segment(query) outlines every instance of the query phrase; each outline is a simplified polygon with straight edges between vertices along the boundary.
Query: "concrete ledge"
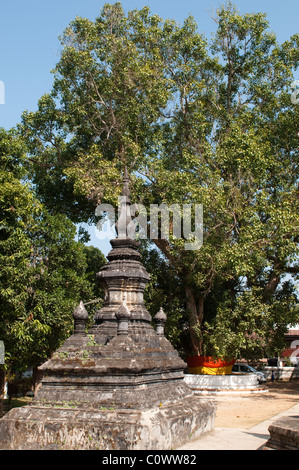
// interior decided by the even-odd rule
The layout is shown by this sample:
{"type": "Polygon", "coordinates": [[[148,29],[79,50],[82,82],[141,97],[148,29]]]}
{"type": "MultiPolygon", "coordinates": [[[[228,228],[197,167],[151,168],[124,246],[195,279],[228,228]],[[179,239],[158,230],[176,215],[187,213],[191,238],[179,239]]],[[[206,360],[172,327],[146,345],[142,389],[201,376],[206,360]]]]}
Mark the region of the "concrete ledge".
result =
{"type": "Polygon", "coordinates": [[[207,375],[185,374],[184,379],[188,386],[195,392],[199,394],[210,394],[241,393],[245,394],[254,393],[261,393],[268,391],[263,387],[261,387],[256,375],[252,374],[211,375],[207,375]]]}

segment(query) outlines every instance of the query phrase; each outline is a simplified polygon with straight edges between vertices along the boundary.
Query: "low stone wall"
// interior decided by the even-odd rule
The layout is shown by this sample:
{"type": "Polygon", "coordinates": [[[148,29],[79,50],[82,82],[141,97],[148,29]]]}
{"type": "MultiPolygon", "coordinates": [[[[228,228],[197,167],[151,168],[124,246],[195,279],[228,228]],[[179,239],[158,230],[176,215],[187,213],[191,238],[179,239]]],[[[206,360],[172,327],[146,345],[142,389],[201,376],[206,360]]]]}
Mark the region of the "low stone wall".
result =
{"type": "Polygon", "coordinates": [[[184,379],[188,386],[194,391],[199,393],[210,392],[218,393],[231,391],[235,392],[240,391],[246,391],[251,392],[256,391],[260,391],[261,387],[259,383],[256,375],[252,374],[242,374],[220,375],[209,375],[185,374],[184,379]]]}
{"type": "Polygon", "coordinates": [[[297,416],[291,416],[289,417],[283,417],[275,421],[270,425],[268,429],[270,434],[270,438],[262,449],[266,450],[270,449],[281,450],[299,450],[299,424],[297,416]]]}
{"type": "Polygon", "coordinates": [[[299,379],[299,367],[281,367],[267,366],[262,369],[262,371],[265,375],[267,380],[271,380],[272,378],[272,372],[274,372],[274,378],[275,380],[288,381],[296,379],[299,379]]]}

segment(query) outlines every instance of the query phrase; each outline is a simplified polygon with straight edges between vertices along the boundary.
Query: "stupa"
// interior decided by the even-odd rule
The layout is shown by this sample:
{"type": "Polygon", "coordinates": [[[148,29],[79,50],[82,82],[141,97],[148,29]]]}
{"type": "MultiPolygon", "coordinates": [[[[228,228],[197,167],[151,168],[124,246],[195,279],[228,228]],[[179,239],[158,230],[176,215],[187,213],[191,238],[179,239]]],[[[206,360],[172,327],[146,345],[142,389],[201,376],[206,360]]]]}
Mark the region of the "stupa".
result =
{"type": "Polygon", "coordinates": [[[144,304],[143,293],[150,276],[142,264],[137,242],[132,236],[130,209],[129,177],[126,171],[123,180],[122,207],[116,227],[118,237],[111,241],[112,249],[108,255],[108,262],[97,275],[104,289],[105,295],[103,306],[95,315],[93,326],[86,332],[87,313],[82,301],[74,311],[74,332],[54,354],[38,369],[41,377],[34,399],[29,406],[13,409],[0,420],[0,449],[135,450],[175,449],[211,430],[214,424],[215,408],[214,404],[194,394],[184,380],[185,363],[164,335],[165,314],[161,308],[154,319],[156,329],[152,324],[152,318],[144,304]]]}

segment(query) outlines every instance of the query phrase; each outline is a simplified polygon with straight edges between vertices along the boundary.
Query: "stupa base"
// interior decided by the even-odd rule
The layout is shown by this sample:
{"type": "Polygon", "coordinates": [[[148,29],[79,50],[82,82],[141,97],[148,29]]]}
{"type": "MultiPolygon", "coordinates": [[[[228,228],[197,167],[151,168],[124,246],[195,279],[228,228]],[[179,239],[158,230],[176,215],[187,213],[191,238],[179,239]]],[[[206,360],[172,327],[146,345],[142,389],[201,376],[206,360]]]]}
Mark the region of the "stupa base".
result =
{"type": "Polygon", "coordinates": [[[0,449],[5,450],[168,450],[177,448],[213,429],[214,425],[215,405],[196,396],[189,396],[179,401],[146,410],[122,409],[104,409],[94,410],[67,406],[58,408],[37,406],[31,405],[13,409],[0,420],[0,449]]]}

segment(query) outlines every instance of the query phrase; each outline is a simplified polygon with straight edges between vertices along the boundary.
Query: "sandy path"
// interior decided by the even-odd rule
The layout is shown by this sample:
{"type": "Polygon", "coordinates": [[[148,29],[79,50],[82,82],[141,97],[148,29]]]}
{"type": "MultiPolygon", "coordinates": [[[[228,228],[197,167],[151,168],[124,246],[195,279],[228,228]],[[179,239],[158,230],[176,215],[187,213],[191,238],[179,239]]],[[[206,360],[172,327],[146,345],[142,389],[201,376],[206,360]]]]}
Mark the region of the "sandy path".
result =
{"type": "Polygon", "coordinates": [[[290,408],[299,403],[299,381],[285,382],[267,383],[266,387],[270,390],[261,394],[255,394],[239,396],[222,395],[208,397],[217,403],[217,409],[215,423],[215,427],[226,428],[237,428],[248,429],[290,408]]]}

